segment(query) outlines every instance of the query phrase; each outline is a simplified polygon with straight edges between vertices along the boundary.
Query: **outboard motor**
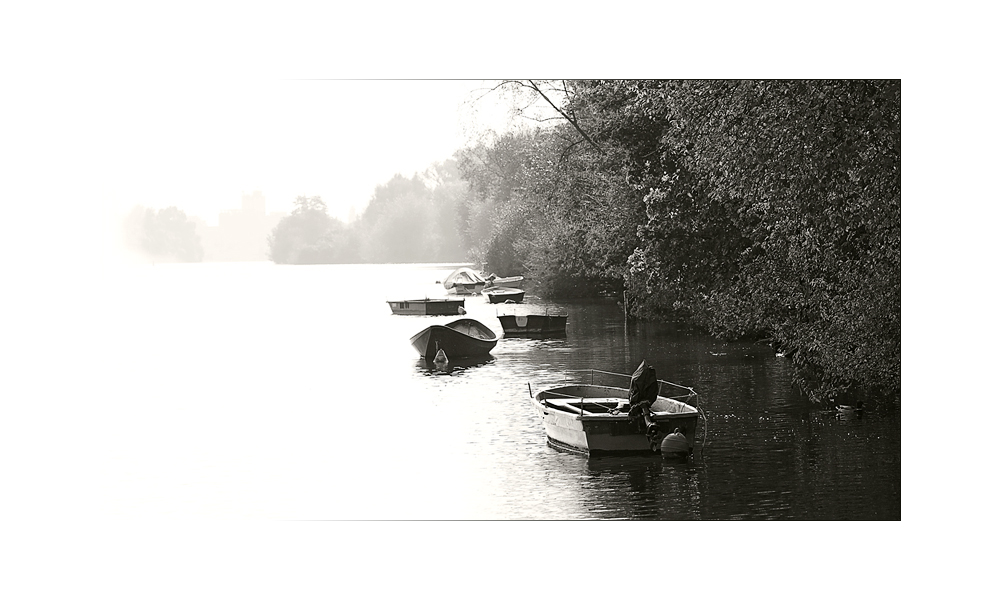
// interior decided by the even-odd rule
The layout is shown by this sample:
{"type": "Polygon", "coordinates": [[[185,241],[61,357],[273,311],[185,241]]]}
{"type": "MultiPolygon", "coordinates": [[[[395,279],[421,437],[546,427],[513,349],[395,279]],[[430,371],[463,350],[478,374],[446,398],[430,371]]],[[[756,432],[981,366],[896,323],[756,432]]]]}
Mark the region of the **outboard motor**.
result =
{"type": "Polygon", "coordinates": [[[653,367],[646,364],[644,359],[631,377],[629,392],[629,403],[630,407],[628,415],[630,422],[637,422],[640,431],[645,433],[650,444],[650,449],[655,452],[660,450],[660,442],[663,437],[656,422],[652,419],[650,407],[658,396],[659,384],[653,367]]]}

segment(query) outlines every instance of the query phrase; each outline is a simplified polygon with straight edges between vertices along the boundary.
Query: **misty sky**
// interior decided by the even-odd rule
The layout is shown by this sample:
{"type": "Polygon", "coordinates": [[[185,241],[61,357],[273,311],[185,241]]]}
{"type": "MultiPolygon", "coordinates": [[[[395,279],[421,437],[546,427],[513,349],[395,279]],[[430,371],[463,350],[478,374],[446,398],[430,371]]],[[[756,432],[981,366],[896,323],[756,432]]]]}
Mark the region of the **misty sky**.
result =
{"type": "Polygon", "coordinates": [[[242,194],[260,190],[266,198],[268,211],[290,211],[295,196],[321,196],[335,216],[346,217],[351,206],[360,214],[376,186],[398,173],[408,176],[448,157],[488,129],[504,129],[509,123],[507,100],[497,93],[484,95],[493,82],[474,80],[274,80],[190,86],[148,85],[124,90],[118,101],[112,134],[119,173],[108,192],[118,213],[137,203],[157,207],[174,205],[213,224],[220,211],[239,207],[242,194]]]}
{"type": "Polygon", "coordinates": [[[33,248],[29,258],[58,264],[94,252],[116,254],[122,217],[136,205],[158,208],[173,206],[214,226],[221,211],[240,208],[243,193],[263,192],[268,212],[290,212],[296,196],[321,196],[334,216],[346,219],[352,206],[360,215],[376,187],[398,173],[408,177],[447,157],[492,129],[503,129],[517,123],[509,117],[510,98],[496,92],[479,99],[496,80],[466,79],[296,79],[292,77],[116,77],[63,71],[49,78],[37,74],[20,82],[15,95],[9,96],[3,122],[6,217],[0,225],[0,240],[12,249],[33,248]],[[35,240],[50,240],[39,247],[35,240]]]}

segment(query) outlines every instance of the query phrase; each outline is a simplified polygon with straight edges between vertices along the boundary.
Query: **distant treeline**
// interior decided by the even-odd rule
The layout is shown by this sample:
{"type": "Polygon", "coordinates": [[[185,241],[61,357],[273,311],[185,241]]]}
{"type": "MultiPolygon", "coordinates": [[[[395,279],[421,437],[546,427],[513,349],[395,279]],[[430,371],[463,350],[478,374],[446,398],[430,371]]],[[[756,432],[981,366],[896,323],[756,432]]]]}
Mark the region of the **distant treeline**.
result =
{"type": "Polygon", "coordinates": [[[557,296],[583,296],[612,291],[634,317],[680,319],[703,326],[720,338],[765,339],[792,358],[799,381],[814,399],[829,399],[853,389],[894,393],[900,390],[901,87],[898,81],[590,81],[505,83],[548,99],[564,117],[559,125],[526,133],[508,134],[492,144],[464,150],[459,165],[472,190],[463,210],[463,239],[484,239],[483,256],[493,271],[528,275],[542,293],[557,296]]]}
{"type": "Polygon", "coordinates": [[[462,261],[468,254],[468,248],[462,244],[460,237],[459,207],[465,200],[467,185],[461,180],[456,161],[450,160],[432,166],[425,171],[408,179],[398,174],[386,183],[377,187],[366,209],[357,221],[347,224],[328,215],[325,203],[318,197],[297,197],[293,212],[281,221],[268,237],[269,255],[272,261],[282,264],[353,263],[400,263],[462,261]]]}
{"type": "Polygon", "coordinates": [[[144,255],[154,262],[200,262],[205,255],[200,240],[195,230],[195,223],[189,219],[185,213],[176,207],[169,207],[158,210],[142,206],[135,206],[126,217],[124,223],[124,239],[126,247],[144,255]]]}

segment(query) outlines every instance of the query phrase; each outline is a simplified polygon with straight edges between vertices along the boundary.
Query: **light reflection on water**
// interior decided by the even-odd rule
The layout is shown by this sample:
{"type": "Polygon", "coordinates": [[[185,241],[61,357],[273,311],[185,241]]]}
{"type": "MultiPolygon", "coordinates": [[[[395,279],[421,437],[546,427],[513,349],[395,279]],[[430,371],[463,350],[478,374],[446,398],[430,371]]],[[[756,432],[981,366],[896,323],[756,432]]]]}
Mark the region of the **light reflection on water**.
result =
{"type": "MultiPolygon", "coordinates": [[[[439,282],[452,270],[448,266],[364,265],[298,267],[237,263],[141,266],[116,274],[118,396],[108,397],[133,425],[106,433],[118,438],[106,447],[122,497],[108,509],[118,514],[181,514],[298,519],[900,519],[900,418],[898,402],[871,402],[862,418],[845,421],[808,403],[792,389],[788,362],[757,343],[724,343],[670,324],[626,324],[614,302],[548,304],[530,296],[527,301],[568,310],[567,336],[557,339],[502,338],[488,359],[454,360],[444,368],[426,364],[409,344],[408,338],[430,324],[458,318],[392,316],[385,300],[444,296],[439,282]],[[707,436],[700,426],[695,456],[676,462],[654,457],[588,458],[550,448],[528,395],[586,368],[630,374],[644,358],[656,368],[658,377],[696,388],[708,419],[707,436]]],[[[477,295],[466,300],[467,314],[501,333],[496,307],[477,295]]]]}

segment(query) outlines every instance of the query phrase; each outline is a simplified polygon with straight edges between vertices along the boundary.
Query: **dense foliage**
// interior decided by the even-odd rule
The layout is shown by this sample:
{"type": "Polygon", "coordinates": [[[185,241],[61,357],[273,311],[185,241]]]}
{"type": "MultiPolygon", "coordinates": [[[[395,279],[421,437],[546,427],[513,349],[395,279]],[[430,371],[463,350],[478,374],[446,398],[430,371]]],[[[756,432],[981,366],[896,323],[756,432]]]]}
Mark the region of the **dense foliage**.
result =
{"type": "Polygon", "coordinates": [[[149,207],[135,206],[124,220],[124,234],[126,246],[143,254],[151,260],[163,262],[200,262],[204,255],[200,240],[195,231],[195,223],[189,220],[186,214],[176,207],[168,207],[158,211],[149,207]]]}
{"type": "Polygon", "coordinates": [[[492,146],[467,149],[460,154],[460,165],[471,188],[465,231],[474,259],[486,262],[490,270],[504,275],[524,273],[530,276],[538,292],[553,296],[578,297],[610,292],[619,295],[622,289],[622,267],[635,245],[642,210],[628,201],[625,174],[619,166],[621,157],[580,148],[567,152],[563,126],[532,132],[506,135],[492,146]]]}
{"type": "Polygon", "coordinates": [[[854,387],[895,392],[900,388],[900,181],[901,91],[899,81],[574,81],[546,87],[530,82],[531,88],[553,100],[564,118],[559,126],[501,137],[497,144],[465,150],[460,164],[472,190],[464,215],[463,234],[476,254],[498,271],[524,270],[547,293],[567,296],[625,290],[630,313],[647,318],[685,318],[724,338],[766,338],[793,358],[801,385],[816,399],[831,398],[854,387]]]}

